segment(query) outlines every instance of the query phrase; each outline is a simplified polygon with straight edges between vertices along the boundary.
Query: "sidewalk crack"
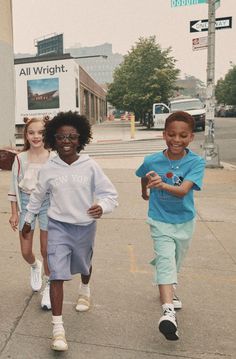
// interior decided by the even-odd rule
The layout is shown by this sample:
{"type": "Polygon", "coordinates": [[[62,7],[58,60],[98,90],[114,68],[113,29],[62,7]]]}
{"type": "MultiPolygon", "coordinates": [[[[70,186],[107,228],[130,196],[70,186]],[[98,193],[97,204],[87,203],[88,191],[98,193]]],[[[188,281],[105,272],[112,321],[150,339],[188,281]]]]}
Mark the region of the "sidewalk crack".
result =
{"type": "Polygon", "coordinates": [[[22,311],[20,315],[15,318],[17,319],[14,320],[12,328],[11,327],[10,332],[6,339],[4,344],[1,350],[0,351],[0,356],[2,355],[4,351],[11,339],[23,316],[34,294],[34,292],[32,292],[32,294],[30,296],[26,297],[25,302],[25,306],[24,306],[22,311]]]}

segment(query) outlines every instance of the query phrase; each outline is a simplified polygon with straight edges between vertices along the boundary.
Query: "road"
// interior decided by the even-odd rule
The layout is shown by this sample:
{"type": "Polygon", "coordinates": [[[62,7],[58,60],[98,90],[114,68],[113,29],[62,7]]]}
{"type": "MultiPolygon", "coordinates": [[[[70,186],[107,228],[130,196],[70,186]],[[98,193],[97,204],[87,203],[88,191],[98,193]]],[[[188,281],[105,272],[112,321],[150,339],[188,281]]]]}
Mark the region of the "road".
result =
{"type": "MultiPolygon", "coordinates": [[[[101,129],[105,133],[112,133],[113,137],[117,133],[119,133],[118,137],[121,141],[107,141],[100,143],[96,142],[86,146],[86,152],[92,156],[101,157],[115,157],[120,156],[125,157],[129,156],[129,157],[148,154],[156,151],[160,151],[165,148],[165,143],[161,138],[161,131],[151,129],[149,130],[136,124],[137,129],[137,133],[139,132],[140,139],[134,141],[130,140],[129,129],[130,125],[129,122],[118,122],[116,123],[108,123],[101,129]]],[[[219,145],[219,151],[220,161],[236,165],[236,156],[235,152],[236,144],[236,118],[215,118],[215,143],[219,145]]],[[[195,132],[195,137],[194,142],[190,145],[191,149],[201,155],[203,154],[202,145],[204,141],[204,132],[202,131],[195,132]]]]}
{"type": "MultiPolygon", "coordinates": [[[[225,118],[221,117],[215,119],[215,142],[219,147],[219,153],[220,161],[225,162],[236,165],[236,150],[235,152],[236,145],[236,118],[225,118]]],[[[195,139],[192,145],[192,149],[196,151],[197,153],[201,154],[201,145],[204,141],[204,132],[195,132],[195,139]]]]}

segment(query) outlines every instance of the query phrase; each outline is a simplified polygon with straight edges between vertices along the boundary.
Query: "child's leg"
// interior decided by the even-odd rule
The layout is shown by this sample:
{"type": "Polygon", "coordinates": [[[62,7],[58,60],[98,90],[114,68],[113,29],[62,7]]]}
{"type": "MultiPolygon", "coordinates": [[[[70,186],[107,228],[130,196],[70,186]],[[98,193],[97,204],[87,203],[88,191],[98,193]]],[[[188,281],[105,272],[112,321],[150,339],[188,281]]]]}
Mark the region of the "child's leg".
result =
{"type": "Polygon", "coordinates": [[[81,274],[81,280],[84,285],[88,285],[89,282],[91,277],[92,271],[92,266],[91,264],[90,271],[89,275],[87,275],[81,274]]]}
{"type": "Polygon", "coordinates": [[[68,346],[65,337],[65,332],[63,324],[62,316],[63,296],[63,281],[61,280],[52,280],[50,284],[50,295],[52,307],[52,311],[53,337],[51,347],[53,350],[60,351],[64,351],[68,349],[68,346]]]}
{"type": "Polygon", "coordinates": [[[169,340],[176,340],[179,338],[178,336],[176,316],[175,314],[173,302],[173,284],[177,282],[177,270],[176,265],[175,252],[176,248],[174,239],[170,236],[168,236],[168,225],[165,229],[165,224],[158,226],[151,226],[151,232],[154,244],[154,249],[156,257],[152,262],[155,266],[156,271],[155,274],[155,279],[158,285],[159,289],[161,302],[162,304],[163,314],[158,323],[160,332],[169,340]],[[162,225],[163,232],[160,233],[159,229],[162,225]],[[165,234],[164,236],[163,231],[165,234]]]}
{"type": "Polygon", "coordinates": [[[33,291],[39,291],[42,285],[42,263],[37,259],[36,259],[34,254],[32,250],[33,242],[33,236],[34,232],[33,230],[25,236],[27,237],[25,239],[24,236],[23,238],[21,230],[19,233],[20,238],[21,252],[23,257],[31,266],[31,272],[30,283],[33,291]]]}
{"type": "Polygon", "coordinates": [[[178,237],[176,237],[176,260],[177,272],[179,272],[181,268],[182,264],[190,246],[194,230],[195,225],[195,221],[191,219],[191,221],[185,223],[181,225],[179,225],[178,232],[178,237]]]}
{"type": "Polygon", "coordinates": [[[46,310],[50,310],[51,309],[50,292],[49,270],[48,266],[47,253],[47,240],[48,232],[43,230],[40,230],[40,240],[41,254],[43,258],[43,262],[45,278],[45,286],[42,293],[41,308],[46,310]]]}
{"type": "Polygon", "coordinates": [[[63,281],[61,280],[51,280],[50,285],[50,295],[52,307],[52,313],[54,316],[58,316],[62,315],[63,296],[63,281]]]}
{"type": "Polygon", "coordinates": [[[76,307],[76,311],[80,312],[84,312],[90,309],[90,291],[89,282],[91,277],[92,271],[92,266],[91,264],[89,276],[87,275],[81,274],[81,282],[79,290],[79,294],[78,301],[76,307]]]}
{"type": "Polygon", "coordinates": [[[161,304],[170,303],[174,302],[173,301],[173,285],[171,284],[162,284],[164,285],[159,285],[159,289],[160,295],[161,304]]]}
{"type": "Polygon", "coordinates": [[[40,245],[41,253],[43,260],[44,272],[47,277],[49,276],[49,272],[47,256],[47,240],[48,232],[44,230],[40,230],[40,245]]]}
{"type": "Polygon", "coordinates": [[[20,240],[21,252],[23,257],[26,261],[28,263],[31,265],[35,263],[35,256],[32,250],[33,242],[33,237],[34,231],[31,231],[25,235],[26,239],[22,236],[22,232],[20,230],[19,234],[20,240]]]}

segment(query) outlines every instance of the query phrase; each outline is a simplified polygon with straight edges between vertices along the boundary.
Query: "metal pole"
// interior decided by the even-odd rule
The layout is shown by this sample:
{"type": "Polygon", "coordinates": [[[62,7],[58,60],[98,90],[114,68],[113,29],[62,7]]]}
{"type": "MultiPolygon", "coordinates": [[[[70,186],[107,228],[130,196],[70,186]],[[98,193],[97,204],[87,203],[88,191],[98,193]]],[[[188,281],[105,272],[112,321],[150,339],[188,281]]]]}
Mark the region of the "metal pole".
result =
{"type": "Polygon", "coordinates": [[[205,138],[203,146],[204,152],[204,157],[206,161],[206,167],[213,168],[221,167],[219,157],[219,150],[218,146],[214,142],[215,137],[214,130],[214,123],[215,101],[215,4],[216,0],[208,0],[208,38],[207,61],[207,78],[206,101],[206,117],[205,138]]]}
{"type": "Polygon", "coordinates": [[[131,139],[134,139],[135,137],[135,116],[133,113],[131,114],[130,123],[131,139]]]}

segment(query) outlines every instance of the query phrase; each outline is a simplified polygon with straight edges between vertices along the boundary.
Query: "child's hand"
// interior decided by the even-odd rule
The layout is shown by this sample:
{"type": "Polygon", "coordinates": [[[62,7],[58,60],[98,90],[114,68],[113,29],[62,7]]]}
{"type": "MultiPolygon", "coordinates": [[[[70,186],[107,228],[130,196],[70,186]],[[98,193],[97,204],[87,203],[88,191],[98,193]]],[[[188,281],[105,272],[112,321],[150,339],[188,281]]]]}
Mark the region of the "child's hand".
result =
{"type": "Polygon", "coordinates": [[[10,217],[9,222],[14,232],[15,231],[17,230],[18,222],[19,224],[19,219],[18,214],[14,214],[10,217]]]}
{"type": "Polygon", "coordinates": [[[102,207],[99,205],[95,204],[91,206],[87,212],[91,217],[97,219],[95,218],[100,218],[102,216],[103,212],[102,207]]]}
{"type": "Polygon", "coordinates": [[[156,188],[163,189],[163,186],[164,184],[161,177],[156,173],[153,171],[151,171],[147,173],[146,176],[148,179],[147,189],[148,188],[156,188]]]}
{"type": "Polygon", "coordinates": [[[22,235],[24,239],[28,239],[27,233],[28,234],[31,230],[31,224],[26,222],[25,222],[22,229],[22,235]]]}

